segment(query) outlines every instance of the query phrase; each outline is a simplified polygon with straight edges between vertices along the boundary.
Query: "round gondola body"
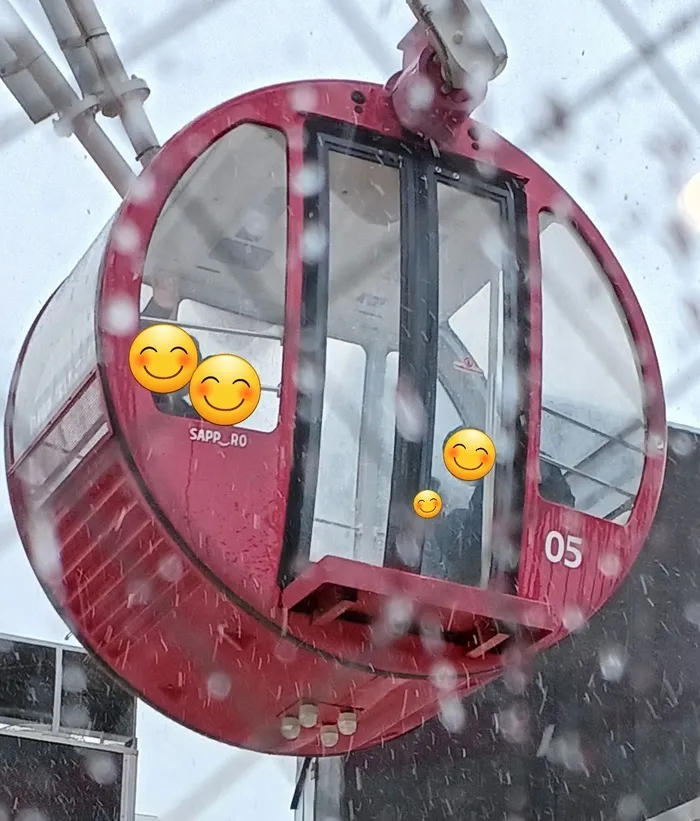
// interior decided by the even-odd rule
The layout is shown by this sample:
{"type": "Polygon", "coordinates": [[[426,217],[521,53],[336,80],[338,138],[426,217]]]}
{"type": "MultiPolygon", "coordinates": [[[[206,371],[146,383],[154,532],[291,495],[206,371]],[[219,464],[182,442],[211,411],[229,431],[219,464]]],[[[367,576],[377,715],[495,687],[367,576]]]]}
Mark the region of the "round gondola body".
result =
{"type": "Polygon", "coordinates": [[[660,376],[649,332],[632,289],[608,246],[582,211],[530,157],[472,120],[458,127],[445,146],[410,135],[399,125],[386,88],[347,81],[318,81],[269,87],[226,102],[182,129],[160,151],[101,235],[43,309],[28,336],[15,371],[6,420],[6,462],[12,503],[23,543],[48,596],[82,642],[122,681],[156,709],[200,733],[250,749],[293,755],[339,754],[397,737],[584,623],[613,594],[642,548],[656,511],[665,466],[666,426],[660,376]],[[184,390],[153,394],[133,378],[128,354],[136,334],[155,323],[175,323],[192,336],[200,358],[230,353],[249,361],[261,379],[261,398],[253,413],[239,424],[218,426],[200,419],[184,390]],[[445,470],[443,444],[460,427],[485,430],[497,449],[496,467],[477,482],[462,481],[445,470]],[[433,519],[416,517],[412,500],[423,489],[439,492],[444,506],[433,519]]]}

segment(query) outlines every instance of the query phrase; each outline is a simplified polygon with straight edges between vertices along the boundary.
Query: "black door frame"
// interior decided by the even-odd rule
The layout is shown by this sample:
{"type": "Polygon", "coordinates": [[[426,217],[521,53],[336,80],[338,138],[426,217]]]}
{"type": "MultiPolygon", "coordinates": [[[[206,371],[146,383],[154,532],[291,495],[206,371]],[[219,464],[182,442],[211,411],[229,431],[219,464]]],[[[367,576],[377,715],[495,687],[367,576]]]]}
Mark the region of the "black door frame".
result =
{"type": "MultiPolygon", "coordinates": [[[[503,264],[504,284],[504,381],[514,386],[517,402],[504,426],[515,442],[514,459],[496,464],[494,518],[507,520],[512,542],[519,544],[525,485],[529,395],[529,288],[526,274],[529,260],[524,181],[499,170],[487,180],[479,174],[476,163],[462,156],[442,154],[438,159],[424,142],[411,138],[397,140],[345,122],[310,115],[306,122],[305,162],[320,164],[328,178],[328,156],[332,151],[399,168],[401,185],[401,299],[399,341],[399,377],[415,389],[426,412],[426,435],[421,442],[411,442],[396,431],[384,565],[419,573],[422,556],[422,542],[416,564],[408,564],[399,557],[395,540],[413,514],[412,501],[418,491],[429,486],[434,446],[442,447],[442,441],[434,443],[434,428],[437,369],[439,274],[437,186],[443,184],[497,201],[512,244],[503,264]]],[[[293,458],[278,582],[283,588],[295,578],[300,559],[309,557],[318,477],[323,409],[330,267],[328,244],[320,259],[303,263],[301,338],[298,367],[323,376],[320,388],[308,393],[298,390],[293,445],[293,458]]],[[[304,199],[305,230],[312,226],[330,236],[330,194],[327,182],[322,190],[304,199]]]]}

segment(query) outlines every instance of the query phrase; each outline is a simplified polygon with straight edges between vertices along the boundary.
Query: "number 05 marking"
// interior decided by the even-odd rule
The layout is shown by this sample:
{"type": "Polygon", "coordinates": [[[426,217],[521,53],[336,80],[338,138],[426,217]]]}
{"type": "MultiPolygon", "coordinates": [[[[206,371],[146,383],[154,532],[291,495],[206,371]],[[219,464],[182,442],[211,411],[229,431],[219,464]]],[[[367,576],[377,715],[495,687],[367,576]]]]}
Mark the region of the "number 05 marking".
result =
{"type": "Polygon", "coordinates": [[[572,569],[578,568],[582,562],[582,553],[579,547],[582,543],[582,538],[570,535],[565,538],[560,532],[553,530],[547,534],[545,541],[545,554],[547,559],[552,563],[557,564],[563,561],[565,566],[572,569]]]}

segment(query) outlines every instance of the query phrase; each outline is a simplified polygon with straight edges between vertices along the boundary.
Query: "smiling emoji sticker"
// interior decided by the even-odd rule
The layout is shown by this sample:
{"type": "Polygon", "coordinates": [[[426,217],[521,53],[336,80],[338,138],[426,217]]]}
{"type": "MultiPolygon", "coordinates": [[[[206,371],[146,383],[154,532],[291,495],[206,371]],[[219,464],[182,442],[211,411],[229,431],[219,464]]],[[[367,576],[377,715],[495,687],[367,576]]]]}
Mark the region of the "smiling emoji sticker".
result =
{"type": "Polygon", "coordinates": [[[251,364],[241,357],[231,354],[218,354],[204,359],[193,374],[190,384],[189,395],[193,406],[202,419],[216,425],[227,426],[239,424],[250,416],[256,409],[260,401],[262,389],[258,374],[251,364]]]}
{"type": "Polygon", "coordinates": [[[191,336],[180,327],[170,324],[157,324],[146,328],[137,335],[131,346],[129,354],[129,364],[132,375],[140,385],[153,393],[161,394],[174,392],[186,387],[197,367],[199,358],[195,343],[191,336]]]}
{"type": "Polygon", "coordinates": [[[474,481],[483,478],[492,470],[496,460],[496,450],[493,442],[487,434],[479,430],[463,428],[452,433],[446,440],[443,450],[443,457],[446,468],[457,479],[468,481],[474,481]]]}
{"type": "Polygon", "coordinates": [[[439,514],[443,506],[441,497],[437,492],[430,490],[422,490],[415,496],[413,504],[414,510],[419,517],[426,519],[433,518],[439,514]]]}

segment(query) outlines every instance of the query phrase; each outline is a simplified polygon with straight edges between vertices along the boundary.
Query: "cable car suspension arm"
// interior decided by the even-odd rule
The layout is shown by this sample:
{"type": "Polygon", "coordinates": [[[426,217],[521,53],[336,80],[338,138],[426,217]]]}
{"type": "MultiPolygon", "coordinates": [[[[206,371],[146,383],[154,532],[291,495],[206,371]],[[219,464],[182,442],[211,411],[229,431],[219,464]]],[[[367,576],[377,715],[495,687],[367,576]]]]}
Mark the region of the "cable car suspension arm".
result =
{"type": "Polygon", "coordinates": [[[397,116],[404,127],[430,140],[448,141],[456,129],[485,98],[488,84],[503,71],[507,61],[507,48],[495,25],[479,0],[406,0],[417,20],[416,24],[397,46],[403,53],[403,69],[389,79],[387,85],[397,116]]]}
{"type": "Polygon", "coordinates": [[[51,60],[9,0],[0,0],[0,77],[33,123],[38,123],[53,115],[59,115],[54,125],[61,136],[75,135],[120,195],[124,196],[135,177],[134,172],[107,135],[95,122],[97,112],[109,118],[119,117],[136,154],[136,160],[145,168],[161,148],[142,104],[151,92],[146,83],[135,76],[129,77],[93,0],[39,0],[77,83],[82,99],[51,60]]]}
{"type": "Polygon", "coordinates": [[[0,0],[0,77],[33,123],[39,123],[53,114],[60,115],[56,125],[66,133],[75,135],[109,181],[121,196],[125,195],[135,176],[131,168],[103,130],[95,121],[95,114],[98,108],[96,97],[81,99],[35,38],[9,0],[0,0]]]}
{"type": "MultiPolygon", "coordinates": [[[[146,82],[135,76],[129,77],[109,33],[93,0],[40,0],[46,12],[48,7],[63,7],[71,14],[93,59],[104,87],[99,97],[101,113],[108,118],[119,117],[123,127],[136,153],[136,158],[145,168],[160,148],[152,126],[143,108],[143,104],[150,94],[150,90],[146,82]]],[[[59,32],[53,28],[60,40],[59,32]]]]}

